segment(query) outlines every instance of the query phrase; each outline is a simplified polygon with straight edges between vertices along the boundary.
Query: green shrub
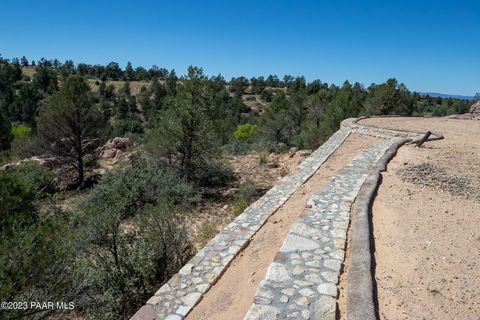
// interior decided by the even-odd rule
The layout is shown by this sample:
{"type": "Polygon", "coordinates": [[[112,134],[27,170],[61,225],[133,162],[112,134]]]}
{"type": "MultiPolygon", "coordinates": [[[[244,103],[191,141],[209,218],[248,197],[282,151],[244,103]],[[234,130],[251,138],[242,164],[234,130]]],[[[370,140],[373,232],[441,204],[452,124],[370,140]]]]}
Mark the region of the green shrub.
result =
{"type": "Polygon", "coordinates": [[[37,141],[34,136],[26,136],[15,138],[11,143],[11,148],[10,150],[12,158],[17,159],[22,159],[30,157],[34,155],[38,149],[37,141]]]}
{"type": "Polygon", "coordinates": [[[179,173],[158,160],[146,157],[141,157],[134,160],[131,167],[122,170],[110,171],[101,179],[98,185],[93,188],[87,198],[81,205],[83,210],[95,212],[98,211],[110,211],[115,210],[122,220],[129,216],[133,216],[148,203],[155,203],[159,197],[168,197],[174,204],[187,205],[193,202],[197,201],[195,194],[191,185],[186,182],[179,174],[179,173]]]}
{"type": "Polygon", "coordinates": [[[84,239],[79,245],[80,256],[84,257],[79,268],[86,273],[85,281],[89,289],[88,296],[92,298],[85,304],[85,312],[88,317],[96,319],[120,319],[127,318],[151,296],[153,289],[164,282],[184,264],[191,255],[191,247],[184,228],[184,217],[178,213],[178,208],[187,206],[197,200],[193,189],[178,172],[166,166],[161,162],[150,158],[142,157],[133,161],[132,167],[107,173],[93,189],[80,206],[76,221],[80,231],[79,238],[84,239]]]}
{"type": "Polygon", "coordinates": [[[243,212],[248,206],[248,200],[243,198],[237,198],[232,205],[232,214],[233,216],[237,216],[243,212]]]}
{"type": "Polygon", "coordinates": [[[282,153],[287,152],[290,148],[289,146],[284,143],[278,143],[274,141],[273,141],[266,135],[262,135],[253,143],[251,145],[251,149],[259,152],[270,153],[282,153]]]}
{"type": "Polygon", "coordinates": [[[29,188],[30,192],[35,193],[37,198],[43,198],[45,195],[45,193],[50,193],[54,192],[55,188],[54,183],[54,176],[52,172],[48,169],[40,166],[34,161],[28,161],[19,166],[15,166],[15,167],[11,169],[11,174],[15,176],[22,183],[29,188]]]}
{"type": "Polygon", "coordinates": [[[144,131],[141,119],[137,116],[133,116],[129,119],[122,119],[118,120],[110,127],[108,127],[108,131],[104,134],[110,138],[119,136],[122,137],[126,136],[129,133],[138,134],[142,134],[144,131]]]}
{"type": "Polygon", "coordinates": [[[266,152],[260,152],[259,156],[258,157],[258,161],[260,165],[264,165],[268,163],[268,153],[266,152]]]}
{"type": "Polygon", "coordinates": [[[199,239],[201,243],[199,244],[203,247],[210,239],[212,239],[216,232],[216,228],[215,224],[208,222],[204,222],[206,223],[203,223],[200,229],[199,239]]]}
{"type": "Polygon", "coordinates": [[[198,165],[195,171],[191,177],[194,182],[198,185],[203,187],[224,186],[235,178],[233,171],[229,165],[219,160],[210,160],[205,162],[200,165],[198,165]]]}
{"type": "Polygon", "coordinates": [[[3,150],[1,151],[0,152],[0,166],[4,166],[2,165],[9,163],[11,161],[11,157],[10,150],[3,150]]]}
{"type": "MultiPolygon", "coordinates": [[[[41,169],[35,168],[33,164],[14,169],[0,171],[0,277],[1,281],[0,290],[0,301],[73,301],[77,292],[80,288],[74,284],[76,278],[72,271],[74,257],[70,232],[63,215],[48,208],[40,208],[37,200],[44,197],[44,186],[48,184],[49,178],[41,169]]],[[[0,310],[0,317],[10,319],[44,319],[52,310],[38,310],[34,313],[30,310],[8,310],[8,316],[0,310]]]]}
{"type": "Polygon", "coordinates": [[[11,230],[17,224],[21,225],[26,224],[30,224],[37,220],[37,211],[36,211],[33,203],[37,196],[33,187],[29,185],[16,174],[5,170],[0,170],[0,229],[2,235],[11,230]]]}
{"type": "Polygon", "coordinates": [[[239,155],[243,155],[249,153],[251,149],[252,145],[242,141],[233,140],[223,146],[222,147],[222,152],[226,154],[239,155]]]}
{"type": "Polygon", "coordinates": [[[435,106],[437,107],[433,107],[432,114],[434,116],[444,116],[448,114],[448,108],[445,106],[435,106]]]}
{"type": "Polygon", "coordinates": [[[235,140],[240,141],[246,142],[250,143],[254,141],[258,133],[258,126],[247,123],[238,126],[234,133],[234,136],[235,140]]]}
{"type": "Polygon", "coordinates": [[[248,179],[241,184],[237,193],[235,194],[234,199],[232,206],[232,215],[236,216],[243,212],[248,206],[251,199],[256,193],[256,188],[255,184],[252,180],[248,179]]]}
{"type": "Polygon", "coordinates": [[[254,96],[248,96],[247,98],[246,96],[246,101],[256,101],[256,97],[254,96]]]}
{"type": "Polygon", "coordinates": [[[28,126],[24,124],[18,124],[20,125],[16,125],[12,126],[11,132],[15,139],[18,139],[30,136],[34,135],[33,134],[33,129],[28,126]]]}
{"type": "Polygon", "coordinates": [[[90,299],[83,305],[87,318],[107,320],[112,319],[126,319],[140,307],[152,295],[155,290],[183,266],[192,254],[192,248],[184,227],[184,221],[167,198],[163,198],[156,203],[147,205],[126,225],[116,218],[115,211],[100,212],[96,215],[89,215],[87,220],[86,237],[91,240],[84,247],[85,258],[80,265],[86,276],[85,281],[89,290],[88,295],[90,299]]]}

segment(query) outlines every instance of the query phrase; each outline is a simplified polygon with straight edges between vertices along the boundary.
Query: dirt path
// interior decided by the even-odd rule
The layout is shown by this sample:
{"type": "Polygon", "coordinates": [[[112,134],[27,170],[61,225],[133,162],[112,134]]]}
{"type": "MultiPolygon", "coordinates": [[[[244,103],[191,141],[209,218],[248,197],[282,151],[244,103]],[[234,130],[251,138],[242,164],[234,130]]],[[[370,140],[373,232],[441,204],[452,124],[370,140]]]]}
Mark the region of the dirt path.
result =
{"type": "Polygon", "coordinates": [[[388,172],[383,174],[383,181],[373,206],[373,223],[375,243],[376,277],[378,292],[380,319],[480,319],[480,203],[478,199],[480,176],[480,121],[454,120],[441,118],[427,119],[384,118],[362,120],[361,124],[374,125],[395,129],[426,130],[437,131],[445,135],[445,140],[430,142],[420,149],[409,146],[402,147],[388,166],[388,172]],[[407,172],[400,176],[399,171],[407,172]],[[414,175],[421,175],[419,180],[414,175]]]}
{"type": "Polygon", "coordinates": [[[264,278],[268,267],[273,260],[290,228],[304,212],[304,208],[307,201],[319,189],[357,154],[363,149],[377,141],[377,139],[352,133],[344,143],[308,181],[294,193],[280,209],[273,215],[253,238],[247,248],[237,257],[215,285],[209,290],[202,300],[185,319],[191,320],[198,319],[219,320],[230,319],[228,320],[243,319],[250,306],[259,283],[264,278]]]}

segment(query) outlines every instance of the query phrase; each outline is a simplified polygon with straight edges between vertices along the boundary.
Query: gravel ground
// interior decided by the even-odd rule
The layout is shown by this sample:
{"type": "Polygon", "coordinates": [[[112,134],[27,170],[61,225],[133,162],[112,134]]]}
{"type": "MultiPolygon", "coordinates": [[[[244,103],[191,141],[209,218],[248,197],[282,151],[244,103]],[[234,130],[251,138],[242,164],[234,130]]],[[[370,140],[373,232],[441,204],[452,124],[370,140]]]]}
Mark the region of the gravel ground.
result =
{"type": "Polygon", "coordinates": [[[452,194],[452,195],[474,200],[480,201],[480,176],[463,176],[450,173],[444,168],[439,167],[429,163],[422,163],[417,165],[407,165],[397,170],[397,173],[401,178],[403,182],[409,182],[419,186],[431,188],[452,194]]]}

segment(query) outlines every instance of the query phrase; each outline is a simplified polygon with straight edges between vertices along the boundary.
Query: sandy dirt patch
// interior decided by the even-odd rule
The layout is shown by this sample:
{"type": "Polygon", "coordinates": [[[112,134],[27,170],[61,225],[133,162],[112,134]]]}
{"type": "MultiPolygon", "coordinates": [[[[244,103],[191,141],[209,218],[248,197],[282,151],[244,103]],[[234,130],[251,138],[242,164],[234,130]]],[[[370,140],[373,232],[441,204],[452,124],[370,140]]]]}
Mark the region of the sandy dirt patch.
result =
{"type": "Polygon", "coordinates": [[[415,148],[411,145],[402,147],[389,164],[373,206],[373,222],[375,246],[375,277],[377,286],[379,315],[381,319],[480,319],[480,205],[475,192],[457,192],[450,187],[463,186],[462,179],[475,183],[480,177],[480,122],[472,120],[456,120],[441,118],[379,118],[362,120],[361,124],[372,124],[388,128],[424,131],[429,130],[442,133],[446,139],[427,143],[424,148],[415,148]],[[410,176],[420,169],[428,168],[432,175],[438,176],[438,185],[435,179],[405,179],[405,171],[410,176]]]}
{"type": "Polygon", "coordinates": [[[243,318],[253,301],[254,294],[260,282],[265,276],[268,267],[273,260],[291,226],[296,222],[302,214],[306,214],[305,207],[306,202],[312,195],[320,190],[328,181],[333,176],[357,154],[363,149],[376,142],[375,138],[352,134],[347,139],[341,147],[336,151],[332,155],[308,181],[294,193],[280,209],[270,217],[264,226],[255,234],[250,243],[235,259],[219,280],[207,293],[202,300],[186,318],[190,320],[197,319],[222,320],[226,319],[233,320],[243,318]]]}

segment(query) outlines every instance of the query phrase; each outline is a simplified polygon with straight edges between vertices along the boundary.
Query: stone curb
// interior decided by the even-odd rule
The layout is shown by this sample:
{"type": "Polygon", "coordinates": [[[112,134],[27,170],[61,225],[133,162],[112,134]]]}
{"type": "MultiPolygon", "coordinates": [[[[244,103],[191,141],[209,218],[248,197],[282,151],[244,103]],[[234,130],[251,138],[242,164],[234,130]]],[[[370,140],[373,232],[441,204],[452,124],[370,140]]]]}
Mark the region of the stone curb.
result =
{"type": "Polygon", "coordinates": [[[394,142],[374,167],[372,173],[367,177],[358,194],[352,212],[352,222],[351,226],[352,234],[352,241],[350,249],[350,257],[347,284],[347,320],[370,320],[376,318],[373,297],[373,282],[371,270],[371,254],[370,241],[369,218],[369,209],[370,205],[378,186],[380,171],[384,170],[387,162],[393,157],[400,146],[412,139],[399,139],[394,142]]]}
{"type": "MultiPolygon", "coordinates": [[[[374,288],[371,265],[373,253],[370,247],[370,239],[374,237],[370,229],[370,207],[373,202],[376,193],[379,186],[381,172],[386,171],[388,162],[394,157],[398,149],[403,145],[407,143],[415,143],[423,137],[417,133],[415,138],[403,138],[396,139],[386,152],[376,164],[362,186],[358,194],[352,210],[352,235],[347,286],[347,305],[346,316],[347,320],[373,320],[377,318],[377,314],[375,310],[373,288],[374,288]]],[[[443,139],[443,135],[437,134],[429,140],[443,139]]]]}
{"type": "Polygon", "coordinates": [[[129,319],[134,320],[151,320],[156,319],[179,320],[184,318],[201,299],[204,295],[223,273],[235,257],[249,242],[251,238],[262,226],[271,215],[278,210],[297,189],[311,177],[330,156],[346,139],[350,133],[349,128],[341,128],[299,165],[298,173],[288,175],[283,178],[261,198],[251,205],[228,225],[203,248],[175,275],[157,291],[138,312],[129,319]]]}
{"type": "MultiPolygon", "coordinates": [[[[411,130],[389,129],[379,127],[375,126],[369,126],[358,124],[359,121],[370,118],[369,116],[362,116],[364,117],[346,119],[342,121],[341,126],[362,134],[383,138],[401,137],[406,138],[411,138],[416,141],[408,142],[406,143],[412,143],[418,141],[419,136],[423,135],[424,133],[419,132],[411,130]]],[[[435,140],[439,140],[444,138],[442,134],[432,132],[432,134],[428,140],[429,141],[435,140]]],[[[391,117],[394,118],[399,116],[383,116],[383,118],[387,118],[391,117]]]]}

